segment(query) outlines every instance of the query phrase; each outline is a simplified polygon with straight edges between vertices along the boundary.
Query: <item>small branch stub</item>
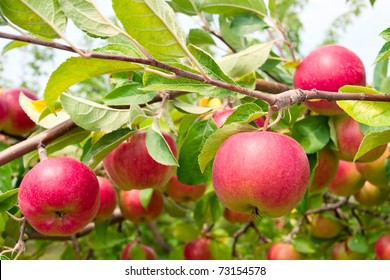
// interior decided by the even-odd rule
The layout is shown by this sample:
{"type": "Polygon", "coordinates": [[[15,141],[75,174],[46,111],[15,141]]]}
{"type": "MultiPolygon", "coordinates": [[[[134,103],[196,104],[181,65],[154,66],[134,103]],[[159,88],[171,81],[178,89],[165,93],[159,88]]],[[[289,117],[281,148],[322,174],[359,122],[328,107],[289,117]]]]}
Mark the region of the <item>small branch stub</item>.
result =
{"type": "Polygon", "coordinates": [[[40,160],[40,161],[47,160],[48,158],[48,156],[45,145],[42,143],[41,142],[38,146],[38,153],[40,160]]]}

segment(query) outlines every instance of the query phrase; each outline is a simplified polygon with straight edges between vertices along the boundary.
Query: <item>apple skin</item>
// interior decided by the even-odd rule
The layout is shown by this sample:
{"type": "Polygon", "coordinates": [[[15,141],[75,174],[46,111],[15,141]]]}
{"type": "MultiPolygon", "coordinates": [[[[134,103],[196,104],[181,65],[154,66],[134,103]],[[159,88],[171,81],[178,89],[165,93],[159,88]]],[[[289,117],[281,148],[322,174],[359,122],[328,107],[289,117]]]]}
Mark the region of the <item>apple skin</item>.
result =
{"type": "Polygon", "coordinates": [[[340,160],[338,166],[336,174],[329,187],[330,191],[335,194],[339,196],[349,196],[354,194],[360,190],[363,186],[365,182],[364,178],[360,174],[357,169],[355,164],[351,162],[340,160]]]}
{"type": "Polygon", "coordinates": [[[375,251],[376,259],[381,260],[390,260],[390,234],[386,234],[384,235],[383,235],[376,241],[375,246],[375,251]]]}
{"type": "Polygon", "coordinates": [[[59,157],[44,160],[35,165],[24,177],[20,185],[18,195],[18,201],[21,211],[31,226],[40,233],[50,236],[69,236],[78,232],[94,219],[99,208],[100,198],[100,193],[98,180],[92,170],[80,161],[66,157],[59,157]]]}
{"type": "Polygon", "coordinates": [[[331,182],[335,176],[337,171],[338,163],[338,159],[334,153],[327,147],[326,147],[318,152],[318,163],[313,175],[313,179],[310,188],[310,193],[315,193],[322,190],[327,187],[328,187],[331,182]]]}
{"type": "Polygon", "coordinates": [[[202,197],[205,192],[207,187],[207,183],[200,185],[187,185],[180,182],[179,181],[176,175],[173,175],[168,183],[166,187],[166,192],[170,198],[171,197],[175,202],[181,203],[186,202],[195,201],[202,197]]]}
{"type": "MultiPolygon", "coordinates": [[[[334,125],[336,133],[336,137],[337,145],[339,150],[334,152],[339,159],[347,161],[353,161],[355,156],[364,137],[364,135],[358,124],[354,119],[347,115],[343,115],[339,116],[334,116],[334,125]]],[[[385,152],[387,145],[383,144],[375,148],[368,152],[357,160],[359,162],[368,162],[373,161],[377,159],[385,152]]]]}
{"type": "Polygon", "coordinates": [[[117,202],[117,195],[114,187],[110,181],[106,178],[99,176],[97,176],[98,182],[99,182],[100,192],[100,204],[98,212],[95,217],[96,222],[102,222],[110,218],[116,206],[117,202]]]}
{"type": "Polygon", "coordinates": [[[284,135],[266,131],[246,132],[236,134],[228,138],[220,147],[215,157],[212,172],[212,179],[215,192],[223,205],[233,211],[251,214],[255,213],[272,217],[280,217],[290,212],[303,197],[308,186],[310,174],[308,159],[302,147],[293,139],[284,135]]]}
{"type": "Polygon", "coordinates": [[[365,255],[360,253],[355,252],[350,250],[348,246],[348,240],[341,242],[337,242],[333,245],[331,254],[331,258],[334,260],[361,260],[365,259],[365,255]]]}
{"type": "Polygon", "coordinates": [[[223,214],[224,218],[228,221],[232,223],[247,223],[251,221],[252,221],[252,216],[246,213],[244,213],[233,211],[227,208],[225,208],[223,214]]]}
{"type": "Polygon", "coordinates": [[[371,183],[379,187],[384,189],[388,189],[389,183],[386,173],[385,164],[386,159],[390,156],[390,150],[388,147],[385,152],[376,160],[371,162],[361,163],[356,163],[356,166],[358,170],[362,176],[364,178],[371,183]]]}
{"type": "Polygon", "coordinates": [[[160,191],[154,190],[149,204],[146,210],[141,203],[140,196],[140,190],[136,190],[124,191],[121,190],[119,196],[119,205],[122,213],[125,218],[135,223],[147,223],[156,220],[160,215],[163,211],[164,206],[163,197],[160,191]]]}
{"type": "Polygon", "coordinates": [[[389,191],[378,187],[367,181],[366,181],[364,185],[358,192],[354,194],[354,198],[359,202],[359,204],[366,206],[375,206],[383,204],[384,202],[388,200],[389,196],[389,191]]]}
{"type": "Polygon", "coordinates": [[[1,96],[0,94],[0,131],[1,131],[7,119],[8,114],[8,110],[6,105],[3,100],[2,102],[1,96]]]}
{"type": "Polygon", "coordinates": [[[310,221],[311,219],[310,226],[310,233],[315,237],[323,239],[328,239],[336,237],[341,231],[343,228],[342,224],[336,220],[334,220],[323,215],[318,214],[320,215],[314,215],[309,217],[310,221]]]}
{"type": "MultiPolygon", "coordinates": [[[[145,259],[148,260],[156,260],[156,254],[153,248],[150,247],[145,245],[141,244],[138,243],[141,247],[145,254],[145,259]]],[[[131,248],[135,246],[137,243],[138,242],[132,241],[126,246],[122,252],[121,259],[122,260],[132,260],[131,253],[131,248]]]]}
{"type": "Polygon", "coordinates": [[[196,239],[189,242],[185,244],[184,249],[184,259],[187,260],[212,260],[213,258],[210,249],[210,240],[204,237],[203,237],[196,239]]]}
{"type": "MultiPolygon", "coordinates": [[[[140,189],[153,188],[161,190],[167,183],[171,177],[173,172],[173,167],[161,164],[155,161],[149,154],[146,147],[146,132],[136,132],[125,142],[116,147],[103,161],[104,167],[112,181],[116,186],[122,190],[140,189]]],[[[163,131],[163,135],[174,155],[177,155],[176,145],[172,137],[163,131]]]]}
{"type": "Polygon", "coordinates": [[[270,260],[301,260],[302,258],[300,254],[295,250],[291,244],[287,243],[277,242],[272,245],[269,249],[269,250],[267,254],[267,259],[270,260]]]}
{"type": "MultiPolygon", "coordinates": [[[[338,92],[340,88],[346,85],[355,85],[366,86],[366,75],[364,65],[358,56],[350,50],[344,47],[337,45],[327,45],[318,48],[313,51],[306,57],[302,61],[296,70],[294,77],[294,87],[306,90],[310,90],[315,89],[325,91],[338,92]]],[[[304,104],[311,110],[320,114],[329,116],[343,114],[344,112],[335,101],[318,100],[320,101],[308,101],[304,104]]]]}
{"type": "Polygon", "coordinates": [[[28,116],[23,110],[19,103],[20,92],[22,92],[29,98],[33,100],[38,100],[37,96],[32,92],[26,89],[22,88],[13,88],[4,90],[0,95],[0,99],[6,106],[8,110],[8,115],[6,120],[3,124],[2,130],[7,133],[11,135],[20,136],[31,133],[36,125],[28,116]]]}

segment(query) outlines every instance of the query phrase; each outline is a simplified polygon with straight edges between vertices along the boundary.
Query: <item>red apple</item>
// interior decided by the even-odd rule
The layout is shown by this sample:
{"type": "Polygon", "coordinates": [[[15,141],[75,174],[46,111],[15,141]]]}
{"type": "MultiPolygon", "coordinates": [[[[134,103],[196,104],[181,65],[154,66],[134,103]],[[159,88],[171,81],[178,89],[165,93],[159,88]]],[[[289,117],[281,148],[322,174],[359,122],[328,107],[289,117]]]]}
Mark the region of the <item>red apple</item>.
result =
{"type": "Polygon", "coordinates": [[[342,224],[339,221],[320,214],[316,215],[314,215],[309,217],[310,221],[310,233],[314,236],[318,238],[327,239],[336,237],[341,231],[343,228],[342,224]]]}
{"type": "Polygon", "coordinates": [[[131,260],[133,259],[131,255],[131,249],[137,244],[141,247],[145,254],[145,260],[156,260],[156,255],[154,249],[148,246],[132,241],[126,246],[122,252],[121,259],[122,260],[131,260]]]}
{"type": "Polygon", "coordinates": [[[212,172],[212,179],[216,195],[226,207],[234,211],[250,214],[254,213],[276,217],[282,216],[290,212],[304,196],[308,185],[310,174],[308,159],[302,147],[292,138],[284,135],[266,131],[259,132],[245,132],[236,134],[228,138],[220,147],[215,157],[212,172]]]}
{"type": "MultiPolygon", "coordinates": [[[[366,77],[364,65],[358,56],[350,50],[344,47],[337,45],[325,45],[313,51],[306,57],[302,61],[296,70],[294,77],[294,86],[301,89],[308,90],[316,89],[326,91],[338,92],[340,88],[346,85],[355,85],[366,86],[366,77]]],[[[332,115],[343,114],[344,112],[334,101],[318,100],[305,102],[306,106],[313,111],[323,115],[332,115]]]]}
{"type": "Polygon", "coordinates": [[[330,191],[339,196],[349,196],[354,194],[360,190],[364,186],[365,181],[358,171],[355,164],[351,162],[340,160],[336,174],[329,187],[330,191]]]}
{"type": "Polygon", "coordinates": [[[184,249],[184,256],[185,260],[212,260],[213,258],[210,249],[210,240],[204,237],[202,237],[189,242],[185,244],[184,249]]]}
{"type": "Polygon", "coordinates": [[[166,187],[166,193],[176,202],[180,202],[178,203],[184,202],[195,201],[199,199],[205,192],[207,187],[207,183],[200,185],[187,185],[180,182],[179,181],[176,175],[173,175],[166,187]]]}
{"type": "MultiPolygon", "coordinates": [[[[136,132],[125,142],[121,144],[110,153],[103,161],[105,169],[116,186],[118,186],[121,190],[142,189],[150,188],[161,189],[167,184],[172,175],[173,167],[161,164],[157,162],[150,156],[146,147],[146,132],[136,132]]],[[[171,149],[174,155],[176,155],[176,146],[172,137],[168,133],[163,133],[164,137],[171,149]]]]}
{"type": "MultiPolygon", "coordinates": [[[[347,115],[343,115],[339,116],[334,116],[334,125],[336,132],[336,138],[338,149],[338,151],[335,151],[337,157],[342,160],[349,161],[353,161],[356,154],[361,143],[363,139],[364,135],[358,123],[354,119],[347,115]]],[[[356,161],[363,162],[368,162],[373,161],[377,159],[383,154],[386,149],[387,145],[385,144],[379,146],[368,152],[356,161]]]]}
{"type": "Polygon", "coordinates": [[[232,223],[247,223],[251,221],[252,220],[252,216],[250,214],[233,211],[227,208],[225,208],[223,214],[224,218],[228,221],[232,223]]]}
{"type": "Polygon", "coordinates": [[[312,183],[310,188],[310,192],[313,193],[317,192],[329,186],[334,177],[335,177],[338,165],[338,160],[335,154],[327,147],[326,147],[319,151],[317,157],[318,161],[317,166],[314,172],[313,177],[312,183]]]}
{"type": "Polygon", "coordinates": [[[374,185],[367,181],[366,181],[364,185],[358,192],[354,194],[354,198],[362,205],[369,206],[374,206],[379,205],[383,203],[389,199],[389,190],[382,189],[374,185]]]}
{"type": "Polygon", "coordinates": [[[91,169],[81,162],[72,158],[62,157],[57,157],[41,161],[30,170],[24,177],[19,188],[18,201],[21,211],[31,226],[36,230],[44,235],[57,236],[69,236],[74,234],[84,228],[87,224],[93,220],[99,208],[100,198],[99,184],[95,175],[91,169]]]}
{"type": "Polygon", "coordinates": [[[218,111],[213,115],[213,119],[216,124],[217,128],[222,127],[226,120],[235,110],[235,108],[230,108],[232,109],[227,109],[219,111],[218,111]]]}
{"type": "Polygon", "coordinates": [[[298,260],[302,259],[301,255],[297,252],[291,244],[287,243],[286,243],[279,242],[275,243],[270,247],[267,255],[267,259],[270,260],[298,260]]]}
{"type": "Polygon", "coordinates": [[[114,187],[109,180],[103,177],[98,176],[97,178],[99,183],[100,191],[100,204],[98,212],[95,217],[96,222],[101,222],[106,220],[110,218],[116,206],[117,202],[117,195],[114,187]]]}
{"type": "Polygon", "coordinates": [[[141,190],[131,190],[129,191],[120,191],[119,200],[119,205],[122,213],[125,218],[135,223],[147,223],[152,221],[158,218],[162,212],[164,206],[163,197],[160,191],[154,190],[149,204],[147,208],[145,209],[141,202],[140,195],[141,190]]]}
{"type": "Polygon", "coordinates": [[[1,94],[0,97],[0,131],[1,131],[7,119],[8,113],[8,111],[5,103],[1,98],[1,94]]]}
{"type": "Polygon", "coordinates": [[[389,185],[389,181],[386,172],[385,164],[386,160],[390,155],[390,149],[387,148],[385,152],[377,160],[370,162],[360,163],[356,163],[357,168],[363,178],[375,185],[379,187],[384,189],[388,189],[389,185]]]}
{"type": "Polygon", "coordinates": [[[390,234],[386,234],[384,235],[383,235],[376,241],[375,246],[375,251],[376,259],[381,260],[390,260],[390,234]]]}
{"type": "Polygon", "coordinates": [[[0,94],[0,99],[6,106],[8,110],[8,115],[6,121],[4,122],[2,130],[7,133],[13,135],[19,136],[27,134],[31,132],[35,128],[35,124],[27,115],[20,106],[19,101],[19,96],[21,92],[29,98],[33,100],[38,100],[35,94],[28,90],[23,88],[13,88],[6,90],[0,94]]]}
{"type": "Polygon", "coordinates": [[[333,246],[332,250],[331,257],[334,260],[360,260],[365,259],[365,255],[363,254],[352,251],[350,249],[348,246],[348,240],[346,240],[342,242],[336,242],[333,246]]]}

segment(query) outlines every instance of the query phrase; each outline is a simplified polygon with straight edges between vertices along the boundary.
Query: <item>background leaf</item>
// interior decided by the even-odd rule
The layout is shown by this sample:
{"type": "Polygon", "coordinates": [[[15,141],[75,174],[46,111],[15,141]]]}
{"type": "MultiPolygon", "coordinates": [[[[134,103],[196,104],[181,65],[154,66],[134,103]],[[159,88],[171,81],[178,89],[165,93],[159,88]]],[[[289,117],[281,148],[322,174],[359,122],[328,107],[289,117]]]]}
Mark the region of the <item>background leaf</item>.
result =
{"type": "Polygon", "coordinates": [[[13,189],[1,194],[0,195],[0,212],[6,211],[12,208],[16,204],[17,200],[18,193],[18,189],[13,189]]]}
{"type": "Polygon", "coordinates": [[[139,89],[142,88],[142,84],[134,82],[127,82],[120,85],[109,92],[103,97],[103,101],[110,106],[118,106],[136,104],[142,104],[146,103],[150,101],[155,97],[156,93],[154,92],[146,92],[139,89]]]}
{"type": "Polygon", "coordinates": [[[200,9],[209,13],[228,15],[234,15],[248,12],[252,12],[261,15],[266,15],[267,11],[266,6],[263,0],[204,0],[201,5],[200,9]]]}
{"type": "Polygon", "coordinates": [[[155,189],[150,188],[141,190],[140,191],[139,197],[140,195],[140,201],[142,205],[145,210],[147,209],[150,203],[154,190],[155,189]]]}

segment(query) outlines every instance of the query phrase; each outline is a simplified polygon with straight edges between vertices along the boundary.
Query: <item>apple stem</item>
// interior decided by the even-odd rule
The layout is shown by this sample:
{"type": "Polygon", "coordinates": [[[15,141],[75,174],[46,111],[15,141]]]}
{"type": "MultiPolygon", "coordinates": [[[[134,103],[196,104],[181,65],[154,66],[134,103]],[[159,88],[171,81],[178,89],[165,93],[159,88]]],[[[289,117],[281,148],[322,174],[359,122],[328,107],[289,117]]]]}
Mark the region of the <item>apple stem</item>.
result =
{"type": "Polygon", "coordinates": [[[72,243],[75,253],[75,259],[77,260],[81,260],[81,256],[80,251],[81,251],[79,242],[78,241],[76,235],[72,235],[71,238],[72,243]]]}
{"type": "Polygon", "coordinates": [[[271,106],[268,107],[268,112],[262,129],[264,131],[266,131],[271,119],[271,118],[275,111],[271,108],[271,106]]]}
{"type": "Polygon", "coordinates": [[[41,142],[38,146],[38,153],[40,160],[40,161],[47,160],[48,158],[48,156],[46,148],[44,144],[42,143],[41,142]]]}

